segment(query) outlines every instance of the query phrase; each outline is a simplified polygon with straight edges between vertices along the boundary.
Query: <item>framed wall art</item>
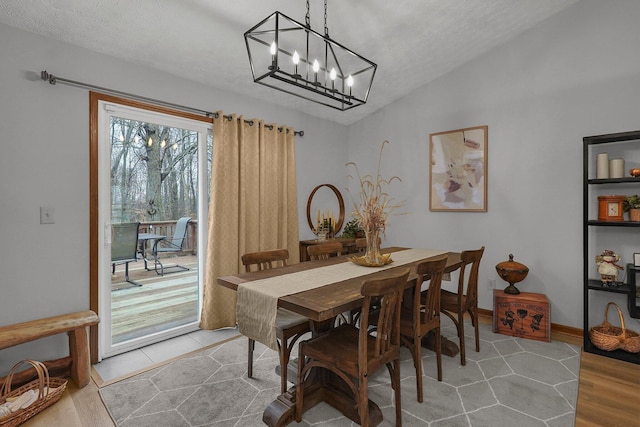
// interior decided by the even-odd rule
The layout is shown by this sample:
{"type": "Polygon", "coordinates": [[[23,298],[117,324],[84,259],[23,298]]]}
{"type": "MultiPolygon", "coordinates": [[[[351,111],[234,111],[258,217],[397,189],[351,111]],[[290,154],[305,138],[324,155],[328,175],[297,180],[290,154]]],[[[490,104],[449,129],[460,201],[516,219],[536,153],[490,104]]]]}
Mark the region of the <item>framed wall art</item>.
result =
{"type": "Polygon", "coordinates": [[[450,211],[487,212],[487,149],[488,125],[467,128],[430,134],[430,211],[450,211]]]}

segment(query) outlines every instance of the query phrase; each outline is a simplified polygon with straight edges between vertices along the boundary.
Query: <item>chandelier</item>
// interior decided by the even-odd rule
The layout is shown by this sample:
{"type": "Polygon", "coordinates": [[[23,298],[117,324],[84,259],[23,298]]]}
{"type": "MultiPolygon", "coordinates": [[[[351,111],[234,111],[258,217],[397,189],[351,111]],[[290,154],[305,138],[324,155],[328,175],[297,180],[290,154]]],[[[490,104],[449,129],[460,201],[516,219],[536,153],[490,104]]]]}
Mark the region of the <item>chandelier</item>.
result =
{"type": "Polygon", "coordinates": [[[260,84],[321,104],[344,111],[366,103],[374,77],[377,65],[330,38],[327,23],[327,0],[324,1],[324,36],[310,28],[309,0],[306,3],[307,12],[304,25],[277,11],[272,14],[246,32],[244,36],[254,81],[260,84]]]}

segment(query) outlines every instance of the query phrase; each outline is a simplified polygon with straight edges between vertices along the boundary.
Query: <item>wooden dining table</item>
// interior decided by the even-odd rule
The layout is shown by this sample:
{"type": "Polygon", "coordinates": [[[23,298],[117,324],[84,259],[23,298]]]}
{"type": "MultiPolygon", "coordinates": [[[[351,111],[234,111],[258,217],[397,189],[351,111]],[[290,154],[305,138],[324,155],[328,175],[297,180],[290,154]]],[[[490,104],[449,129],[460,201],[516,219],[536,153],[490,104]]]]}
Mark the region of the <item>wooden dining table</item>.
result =
{"type": "MultiPolygon", "coordinates": [[[[345,280],[336,280],[323,286],[299,292],[292,288],[292,293],[278,298],[277,306],[307,317],[311,320],[312,332],[314,336],[332,327],[336,317],[341,314],[361,307],[363,300],[360,290],[363,280],[383,278],[394,275],[407,268],[413,268],[425,259],[395,266],[391,264],[385,269],[372,268],[362,276],[345,280]]],[[[309,376],[305,381],[305,393],[304,412],[323,400],[357,423],[359,419],[353,396],[340,380],[324,369],[325,372],[309,376]]],[[[324,260],[311,261],[293,264],[278,268],[226,276],[222,276],[217,279],[218,284],[236,291],[240,285],[257,280],[272,278],[347,262],[352,255],[345,255],[324,260]]],[[[270,426],[283,426],[293,422],[295,413],[295,385],[267,406],[263,414],[263,421],[270,426]]],[[[456,271],[462,264],[459,253],[445,252],[448,256],[445,272],[456,271]]],[[[369,401],[369,420],[373,426],[382,421],[382,412],[374,402],[369,401]]],[[[399,247],[381,249],[381,253],[391,253],[409,249],[399,247]]],[[[406,288],[410,288],[416,283],[409,281],[406,288]]]]}

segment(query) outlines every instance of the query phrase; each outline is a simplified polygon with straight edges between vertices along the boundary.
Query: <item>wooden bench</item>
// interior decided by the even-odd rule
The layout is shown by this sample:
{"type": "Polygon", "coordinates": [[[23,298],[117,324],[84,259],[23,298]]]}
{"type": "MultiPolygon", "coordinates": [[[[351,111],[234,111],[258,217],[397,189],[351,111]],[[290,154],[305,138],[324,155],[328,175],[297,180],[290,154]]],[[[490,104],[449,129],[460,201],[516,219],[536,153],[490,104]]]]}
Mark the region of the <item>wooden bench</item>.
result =
{"type": "MultiPolygon", "coordinates": [[[[100,320],[94,311],[85,311],[67,314],[10,325],[0,327],[0,350],[39,339],[67,332],[69,339],[69,356],[62,358],[43,362],[47,367],[51,375],[69,375],[79,388],[83,387],[89,383],[90,375],[89,341],[87,336],[86,327],[98,324],[100,320]]],[[[27,382],[36,374],[33,368],[14,375],[14,383],[19,384],[27,382]]],[[[2,377],[0,384],[5,381],[2,377]]]]}

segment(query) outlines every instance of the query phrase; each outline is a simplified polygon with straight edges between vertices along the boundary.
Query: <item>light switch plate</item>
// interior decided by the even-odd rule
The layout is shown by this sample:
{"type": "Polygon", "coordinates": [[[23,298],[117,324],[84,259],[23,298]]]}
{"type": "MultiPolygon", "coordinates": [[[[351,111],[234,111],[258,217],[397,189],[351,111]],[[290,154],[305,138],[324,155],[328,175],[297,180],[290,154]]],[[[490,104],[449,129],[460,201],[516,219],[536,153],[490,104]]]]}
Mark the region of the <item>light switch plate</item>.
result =
{"type": "Polygon", "coordinates": [[[54,224],[55,220],[54,215],[55,211],[53,207],[40,207],[40,223],[43,224],[54,224]]]}

